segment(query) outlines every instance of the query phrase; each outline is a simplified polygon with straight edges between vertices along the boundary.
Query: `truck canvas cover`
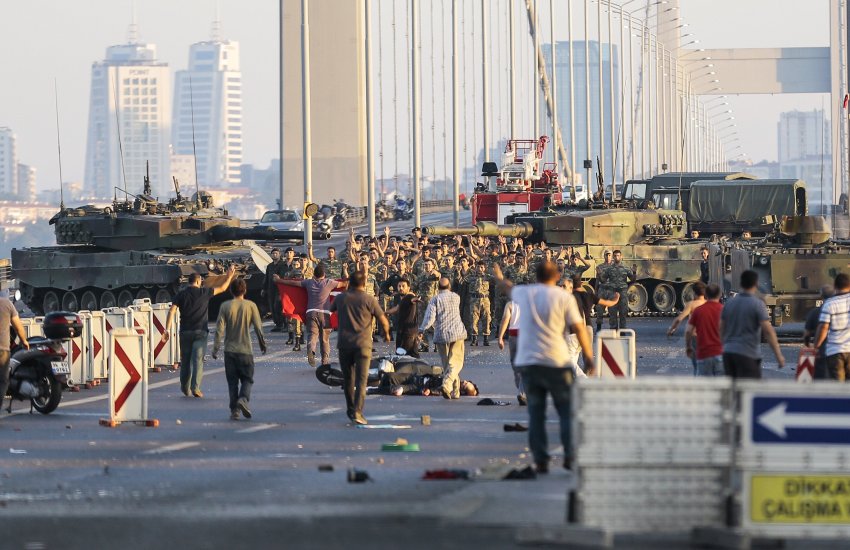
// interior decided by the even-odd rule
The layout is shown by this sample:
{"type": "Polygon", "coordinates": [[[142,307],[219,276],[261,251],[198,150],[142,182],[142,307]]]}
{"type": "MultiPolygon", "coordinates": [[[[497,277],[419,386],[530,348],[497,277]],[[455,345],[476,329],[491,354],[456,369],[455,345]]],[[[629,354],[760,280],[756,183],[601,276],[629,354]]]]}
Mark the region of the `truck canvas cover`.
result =
{"type": "Polygon", "coordinates": [[[749,222],[759,220],[768,214],[779,217],[801,215],[805,214],[805,184],[802,180],[787,179],[783,180],[773,179],[771,180],[754,180],[738,182],[722,181],[698,181],[693,183],[690,190],[689,217],[692,222],[749,222]],[[802,212],[796,207],[800,203],[802,212]]]}

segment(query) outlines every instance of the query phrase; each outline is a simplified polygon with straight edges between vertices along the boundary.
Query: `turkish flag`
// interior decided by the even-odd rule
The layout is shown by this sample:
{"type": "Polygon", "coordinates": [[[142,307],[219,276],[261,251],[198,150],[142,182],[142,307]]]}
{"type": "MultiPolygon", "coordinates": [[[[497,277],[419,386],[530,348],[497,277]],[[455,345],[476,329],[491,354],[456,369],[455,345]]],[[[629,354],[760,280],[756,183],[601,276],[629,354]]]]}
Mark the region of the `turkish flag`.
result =
{"type": "MultiPolygon", "coordinates": [[[[280,283],[276,283],[278,287],[281,300],[282,311],[285,316],[296,319],[302,322],[306,322],[307,294],[306,289],[300,286],[293,286],[280,283]]],[[[330,315],[330,327],[335,330],[338,325],[338,317],[336,311],[330,315]]],[[[339,292],[333,292],[330,296],[330,303],[332,303],[339,292]]]]}

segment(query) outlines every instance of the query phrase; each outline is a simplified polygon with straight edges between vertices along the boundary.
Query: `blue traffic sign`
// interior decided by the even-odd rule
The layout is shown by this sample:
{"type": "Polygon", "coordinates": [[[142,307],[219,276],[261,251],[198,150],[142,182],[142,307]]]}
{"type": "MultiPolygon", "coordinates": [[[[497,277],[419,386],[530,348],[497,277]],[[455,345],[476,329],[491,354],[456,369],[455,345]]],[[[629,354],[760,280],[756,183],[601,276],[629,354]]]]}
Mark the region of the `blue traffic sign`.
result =
{"type": "Polygon", "coordinates": [[[761,444],[787,444],[794,445],[809,444],[832,445],[850,445],[850,397],[812,397],[790,396],[756,396],[752,398],[751,418],[749,419],[752,443],[761,444]]]}

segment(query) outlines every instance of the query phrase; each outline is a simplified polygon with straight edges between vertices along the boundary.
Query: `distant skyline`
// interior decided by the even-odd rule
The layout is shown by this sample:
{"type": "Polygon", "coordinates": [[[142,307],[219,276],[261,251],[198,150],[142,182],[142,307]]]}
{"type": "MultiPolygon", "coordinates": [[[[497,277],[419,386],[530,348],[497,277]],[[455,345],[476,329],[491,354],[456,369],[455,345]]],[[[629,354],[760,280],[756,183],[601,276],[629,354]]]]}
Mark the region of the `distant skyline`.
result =
{"type": "MultiPolygon", "coordinates": [[[[103,59],[108,46],[125,43],[132,16],[131,1],[106,0],[43,0],[36,2],[14,2],[4,6],[4,16],[0,21],[0,64],[4,72],[4,86],[0,87],[0,125],[12,128],[17,137],[19,161],[37,168],[39,188],[56,188],[60,177],[57,158],[53,84],[58,83],[64,180],[83,181],[91,63],[103,59]]],[[[158,58],[167,63],[172,71],[187,69],[190,45],[208,39],[218,9],[222,37],[240,42],[242,64],[244,109],[244,161],[264,169],[278,154],[278,0],[137,0],[135,9],[140,41],[157,45],[158,58]]],[[[828,41],[828,0],[814,0],[803,3],[795,0],[681,0],[681,17],[702,47],[826,46],[828,41]]],[[[827,95],[739,96],[729,98],[742,148],[755,162],[776,159],[776,124],[782,111],[820,108],[829,101],[827,95]]],[[[429,21],[450,11],[451,0],[433,0],[423,12],[423,70],[429,65],[425,43],[442,30],[430,31],[429,21]]],[[[384,59],[381,64],[385,72],[384,105],[378,105],[385,134],[392,131],[391,62],[384,59]]],[[[388,0],[374,0],[382,14],[385,56],[389,56],[388,38],[391,4],[388,0]]],[[[558,1],[556,41],[569,40],[566,22],[566,2],[558,1]]],[[[402,136],[398,171],[407,172],[406,157],[409,141],[402,136]]],[[[385,135],[384,168],[391,166],[393,137],[385,135]]],[[[438,168],[424,172],[442,176],[446,159],[439,141],[438,168]]],[[[403,116],[408,84],[399,81],[399,113],[403,116]]],[[[475,103],[482,87],[470,83],[466,101],[475,103]]],[[[495,112],[495,127],[504,127],[506,116],[495,112]]],[[[398,15],[404,14],[407,2],[395,0],[398,15]]],[[[524,2],[516,1],[515,12],[521,20],[524,2]]],[[[501,0],[492,0],[491,11],[507,4],[501,0]]],[[[398,52],[399,67],[405,62],[406,50],[398,52]]],[[[435,122],[439,127],[444,113],[438,109],[435,122]]],[[[531,51],[526,44],[516,46],[519,53],[531,51]]],[[[430,129],[431,117],[426,113],[425,126],[430,129]]],[[[424,151],[429,152],[436,148],[427,142],[424,151]]],[[[518,60],[520,67],[529,67],[528,61],[518,60]]],[[[397,48],[406,48],[403,36],[397,48]]],[[[549,19],[542,10],[545,29],[549,19]]],[[[465,142],[473,141],[471,129],[465,142]]],[[[638,10],[642,1],[629,6],[638,10]]]]}

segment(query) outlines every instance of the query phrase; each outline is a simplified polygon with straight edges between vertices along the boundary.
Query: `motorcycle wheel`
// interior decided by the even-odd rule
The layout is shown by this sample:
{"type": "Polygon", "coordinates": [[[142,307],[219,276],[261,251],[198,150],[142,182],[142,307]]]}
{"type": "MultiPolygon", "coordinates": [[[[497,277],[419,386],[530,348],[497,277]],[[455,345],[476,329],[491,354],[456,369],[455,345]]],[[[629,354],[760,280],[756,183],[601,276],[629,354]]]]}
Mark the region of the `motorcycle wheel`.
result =
{"type": "Polygon", "coordinates": [[[342,371],[334,368],[329,365],[322,365],[316,368],[315,374],[316,378],[323,384],[333,387],[340,387],[344,384],[344,379],[342,371]]]}
{"type": "Polygon", "coordinates": [[[48,414],[54,411],[58,406],[62,397],[62,388],[61,384],[55,377],[49,376],[43,376],[39,382],[41,388],[43,393],[40,397],[30,398],[34,409],[43,414],[48,414]]]}

